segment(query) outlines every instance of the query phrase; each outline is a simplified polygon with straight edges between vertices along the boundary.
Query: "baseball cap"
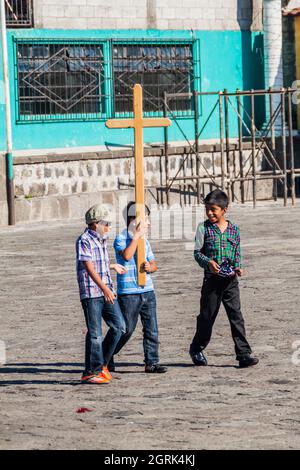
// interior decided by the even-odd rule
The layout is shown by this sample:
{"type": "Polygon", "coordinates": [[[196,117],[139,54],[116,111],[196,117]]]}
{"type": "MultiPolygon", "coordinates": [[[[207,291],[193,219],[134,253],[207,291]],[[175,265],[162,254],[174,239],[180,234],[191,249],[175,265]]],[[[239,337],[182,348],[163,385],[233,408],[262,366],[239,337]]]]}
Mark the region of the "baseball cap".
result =
{"type": "Polygon", "coordinates": [[[112,222],[112,215],[110,210],[104,205],[100,204],[97,204],[93,206],[86,212],[85,217],[86,224],[88,225],[102,220],[108,222],[112,222]]]}

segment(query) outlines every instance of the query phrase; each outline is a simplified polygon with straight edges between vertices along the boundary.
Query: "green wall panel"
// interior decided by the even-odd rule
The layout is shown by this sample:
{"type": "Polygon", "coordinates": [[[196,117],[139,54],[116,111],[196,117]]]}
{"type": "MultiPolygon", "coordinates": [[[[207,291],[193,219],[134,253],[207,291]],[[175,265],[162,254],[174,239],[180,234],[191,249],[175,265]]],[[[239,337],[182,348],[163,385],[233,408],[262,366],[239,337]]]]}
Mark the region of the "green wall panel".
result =
{"type": "MultiPolygon", "coordinates": [[[[8,30],[9,63],[11,90],[13,130],[13,150],[48,149],[105,145],[116,147],[133,143],[133,132],[129,130],[110,130],[106,128],[104,120],[89,122],[48,122],[16,123],[16,115],[14,37],[21,38],[82,40],[87,39],[103,40],[110,39],[142,39],[179,40],[196,39],[194,52],[199,55],[199,66],[196,72],[198,76],[198,87],[203,91],[217,91],[226,88],[231,92],[237,89],[262,88],[264,84],[263,79],[263,50],[262,33],[257,33],[234,31],[199,31],[192,33],[188,31],[130,30],[115,31],[51,30],[8,30]]],[[[200,107],[199,129],[203,129],[201,135],[203,139],[217,138],[219,134],[219,123],[217,109],[212,115],[205,126],[204,125],[218,97],[208,97],[201,98],[200,107]]],[[[173,122],[169,131],[170,141],[184,141],[186,137],[193,140],[194,132],[193,118],[178,118],[178,125],[173,122]]],[[[149,143],[163,141],[163,129],[145,129],[145,141],[149,143]]],[[[3,100],[0,99],[0,149],[5,147],[5,135],[3,121],[4,114],[3,100]]],[[[236,136],[237,130],[236,117],[232,109],[230,113],[231,137],[236,136]]],[[[263,122],[263,101],[259,112],[263,122]]],[[[1,83],[0,81],[0,98],[1,98],[1,83]]]]}

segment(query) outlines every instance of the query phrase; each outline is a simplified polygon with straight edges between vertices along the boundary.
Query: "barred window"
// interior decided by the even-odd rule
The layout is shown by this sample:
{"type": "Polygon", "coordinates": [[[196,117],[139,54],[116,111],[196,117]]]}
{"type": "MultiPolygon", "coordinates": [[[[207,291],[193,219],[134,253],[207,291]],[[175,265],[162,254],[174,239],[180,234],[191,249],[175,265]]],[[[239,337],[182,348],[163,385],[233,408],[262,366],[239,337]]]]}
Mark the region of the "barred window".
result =
{"type": "Polygon", "coordinates": [[[28,42],[18,41],[17,45],[18,95],[19,120],[72,119],[91,119],[101,117],[104,111],[104,79],[103,48],[102,44],[78,43],[68,43],[28,42]]]}
{"type": "Polygon", "coordinates": [[[33,25],[32,0],[4,0],[5,8],[6,19],[6,23],[8,27],[32,27],[33,25]]]}
{"type": "MultiPolygon", "coordinates": [[[[193,61],[191,44],[128,44],[114,43],[113,48],[114,99],[114,108],[116,113],[126,113],[132,111],[133,107],[132,92],[132,87],[137,83],[143,85],[144,111],[155,112],[163,110],[163,102],[164,92],[171,93],[190,93],[192,90],[193,80],[193,61]]],[[[175,111],[191,111],[191,101],[185,97],[184,99],[170,100],[169,107],[175,111]]]]}

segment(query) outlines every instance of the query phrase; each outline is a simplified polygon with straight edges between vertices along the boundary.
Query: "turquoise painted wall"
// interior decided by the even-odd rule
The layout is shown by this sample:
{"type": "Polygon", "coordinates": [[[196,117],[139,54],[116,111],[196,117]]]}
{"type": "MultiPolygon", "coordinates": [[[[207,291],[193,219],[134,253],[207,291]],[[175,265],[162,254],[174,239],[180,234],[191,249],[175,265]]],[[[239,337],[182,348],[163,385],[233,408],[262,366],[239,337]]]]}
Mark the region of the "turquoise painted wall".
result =
{"type": "MultiPolygon", "coordinates": [[[[200,59],[200,69],[198,73],[198,86],[201,91],[216,91],[226,88],[232,92],[237,89],[263,88],[263,52],[262,33],[256,33],[236,31],[199,31],[192,33],[188,31],[128,30],[111,31],[51,30],[8,30],[8,39],[13,128],[13,150],[77,147],[103,145],[107,144],[118,146],[131,144],[133,140],[133,132],[129,130],[110,130],[106,128],[104,120],[89,122],[55,122],[33,123],[16,123],[15,96],[14,45],[13,38],[60,39],[93,39],[100,40],[121,38],[126,39],[142,39],[181,40],[195,38],[200,59]]],[[[193,119],[185,117],[177,119],[182,130],[173,122],[169,131],[169,137],[171,141],[185,141],[184,133],[191,140],[194,135],[194,126],[193,119]]],[[[201,138],[205,139],[219,137],[219,125],[218,114],[215,112],[203,130],[201,138]]],[[[199,122],[199,129],[201,129],[218,97],[203,97],[200,104],[201,114],[199,122]]],[[[163,141],[163,129],[146,129],[144,136],[145,142],[152,142],[163,141]]],[[[235,136],[237,132],[236,117],[232,111],[230,117],[232,130],[231,135],[235,136]]],[[[0,126],[0,148],[5,148],[4,126],[0,126]]],[[[0,99],[0,116],[2,124],[3,106],[0,99]]]]}

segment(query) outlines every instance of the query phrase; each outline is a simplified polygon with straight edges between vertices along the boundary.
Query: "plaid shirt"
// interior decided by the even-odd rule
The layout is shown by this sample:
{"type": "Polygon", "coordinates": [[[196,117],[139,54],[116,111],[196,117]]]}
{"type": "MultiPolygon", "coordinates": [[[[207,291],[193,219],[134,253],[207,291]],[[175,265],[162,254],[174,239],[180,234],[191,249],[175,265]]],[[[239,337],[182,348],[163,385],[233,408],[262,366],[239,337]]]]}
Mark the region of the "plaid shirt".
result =
{"type": "Polygon", "coordinates": [[[241,267],[240,231],[236,224],[232,224],[229,220],[226,230],[222,233],[217,225],[212,223],[208,219],[204,223],[200,223],[198,226],[195,239],[195,243],[194,256],[199,265],[206,270],[208,270],[208,264],[210,260],[215,260],[220,265],[225,259],[229,259],[232,261],[234,268],[241,267]]]}
{"type": "Polygon", "coordinates": [[[101,278],[104,283],[113,291],[113,284],[110,273],[110,265],[107,247],[107,239],[101,239],[97,232],[87,228],[83,234],[77,239],[76,246],[77,270],[77,278],[79,287],[80,297],[81,300],[87,298],[96,298],[104,295],[102,291],[89,275],[84,265],[83,261],[92,261],[96,272],[101,278]]]}

